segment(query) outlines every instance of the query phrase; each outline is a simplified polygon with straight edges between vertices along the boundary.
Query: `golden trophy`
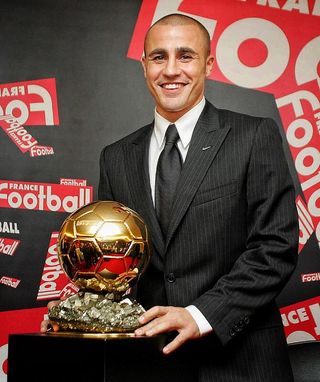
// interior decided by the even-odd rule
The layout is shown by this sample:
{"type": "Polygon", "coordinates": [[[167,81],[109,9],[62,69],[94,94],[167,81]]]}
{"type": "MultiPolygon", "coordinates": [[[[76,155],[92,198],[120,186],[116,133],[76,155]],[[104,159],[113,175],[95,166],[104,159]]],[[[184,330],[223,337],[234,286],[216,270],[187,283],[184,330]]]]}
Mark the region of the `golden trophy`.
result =
{"type": "Polygon", "coordinates": [[[151,254],[147,228],[142,218],[133,210],[115,201],[95,201],[80,208],[65,219],[59,232],[57,251],[62,268],[68,277],[79,289],[78,293],[70,296],[49,310],[48,315],[51,324],[58,324],[61,331],[75,331],[89,333],[131,333],[139,326],[138,317],[144,312],[144,308],[136,301],[128,296],[147,267],[151,254]]]}

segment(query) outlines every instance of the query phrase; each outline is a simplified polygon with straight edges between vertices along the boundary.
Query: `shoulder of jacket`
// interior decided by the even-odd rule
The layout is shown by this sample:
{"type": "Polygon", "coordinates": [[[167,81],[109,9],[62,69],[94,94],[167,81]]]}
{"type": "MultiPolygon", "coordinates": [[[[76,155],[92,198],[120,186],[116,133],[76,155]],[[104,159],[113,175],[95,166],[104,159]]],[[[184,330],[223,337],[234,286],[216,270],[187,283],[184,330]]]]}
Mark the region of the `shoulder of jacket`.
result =
{"type": "Polygon", "coordinates": [[[117,140],[116,141],[109,144],[104,147],[103,150],[108,150],[119,149],[121,146],[129,144],[138,139],[141,135],[145,134],[149,131],[152,126],[152,122],[140,128],[117,140]]]}
{"type": "Polygon", "coordinates": [[[263,120],[268,119],[270,119],[262,116],[257,116],[229,109],[221,108],[219,108],[213,105],[210,101],[206,100],[207,102],[207,107],[213,112],[217,113],[218,115],[219,121],[222,125],[227,124],[233,125],[237,124],[237,125],[245,123],[245,124],[249,125],[253,125],[258,126],[263,120]]]}

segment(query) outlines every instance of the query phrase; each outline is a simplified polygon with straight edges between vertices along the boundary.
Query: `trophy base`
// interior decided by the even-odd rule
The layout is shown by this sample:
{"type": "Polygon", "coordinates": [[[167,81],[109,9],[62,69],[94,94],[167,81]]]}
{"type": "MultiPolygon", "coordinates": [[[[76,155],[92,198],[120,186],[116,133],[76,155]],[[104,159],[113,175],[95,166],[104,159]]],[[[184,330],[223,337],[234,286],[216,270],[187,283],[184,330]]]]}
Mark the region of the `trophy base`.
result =
{"type": "Polygon", "coordinates": [[[27,333],[23,334],[9,334],[8,355],[8,382],[30,381],[35,382],[89,382],[93,381],[98,382],[175,382],[180,380],[182,366],[172,365],[171,357],[163,356],[162,350],[168,340],[166,334],[153,337],[136,337],[124,338],[111,334],[82,334],[75,332],[56,332],[56,334],[27,333]],[[27,352],[26,349],[33,349],[27,352]]]}
{"type": "Polygon", "coordinates": [[[139,337],[134,334],[134,332],[122,332],[94,333],[83,332],[71,331],[61,331],[55,332],[51,331],[47,333],[47,334],[51,336],[64,337],[81,338],[102,339],[120,339],[133,337],[137,338],[139,337]]]}
{"type": "Polygon", "coordinates": [[[109,295],[97,294],[89,292],[80,292],[69,297],[65,300],[61,301],[59,305],[53,306],[48,313],[49,320],[51,324],[58,324],[60,331],[66,331],[86,333],[106,333],[133,334],[134,330],[140,326],[138,318],[144,311],[143,307],[138,303],[127,298],[119,302],[112,300],[109,295]]]}

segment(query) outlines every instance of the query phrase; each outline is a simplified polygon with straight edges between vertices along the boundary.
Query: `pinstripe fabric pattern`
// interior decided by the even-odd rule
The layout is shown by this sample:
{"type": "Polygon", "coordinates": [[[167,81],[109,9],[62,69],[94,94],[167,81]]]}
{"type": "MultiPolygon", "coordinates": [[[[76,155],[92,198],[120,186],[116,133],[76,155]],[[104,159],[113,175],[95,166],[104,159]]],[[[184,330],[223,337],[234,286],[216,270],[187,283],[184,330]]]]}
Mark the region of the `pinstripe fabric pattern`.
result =
{"type": "Polygon", "coordinates": [[[297,260],[298,228],[294,189],[282,148],[281,138],[274,121],[216,109],[208,101],[194,131],[187,157],[181,173],[173,206],[166,241],[163,240],[152,203],[147,165],[149,144],[152,124],[144,127],[120,141],[105,148],[101,153],[99,199],[114,199],[134,209],[142,215],[148,227],[153,246],[153,254],[149,267],[138,283],[138,299],[147,308],[156,305],[186,306],[192,303],[203,313],[214,329],[214,333],[184,345],[183,354],[187,365],[194,364],[199,377],[191,379],[203,382],[220,381],[236,382],[243,381],[292,381],[292,377],[280,315],[274,301],[292,273],[297,260]]]}

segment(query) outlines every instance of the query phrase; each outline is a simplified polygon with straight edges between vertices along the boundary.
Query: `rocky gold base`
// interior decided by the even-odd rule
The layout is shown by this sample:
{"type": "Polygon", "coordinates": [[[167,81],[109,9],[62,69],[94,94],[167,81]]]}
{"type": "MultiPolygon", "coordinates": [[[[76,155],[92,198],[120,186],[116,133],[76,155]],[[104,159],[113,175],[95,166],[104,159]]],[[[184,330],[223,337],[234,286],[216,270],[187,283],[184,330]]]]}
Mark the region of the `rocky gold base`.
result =
{"type": "Polygon", "coordinates": [[[137,302],[126,299],[119,302],[113,301],[112,294],[105,295],[101,294],[96,294],[88,292],[79,292],[63,301],[58,305],[51,308],[48,313],[49,320],[53,324],[58,324],[60,329],[64,331],[74,331],[92,333],[121,333],[132,332],[140,326],[138,319],[144,311],[143,307],[137,302]]]}

